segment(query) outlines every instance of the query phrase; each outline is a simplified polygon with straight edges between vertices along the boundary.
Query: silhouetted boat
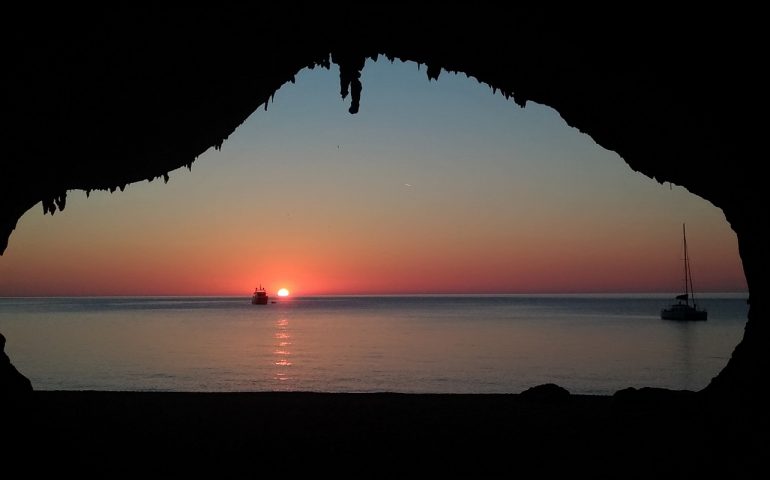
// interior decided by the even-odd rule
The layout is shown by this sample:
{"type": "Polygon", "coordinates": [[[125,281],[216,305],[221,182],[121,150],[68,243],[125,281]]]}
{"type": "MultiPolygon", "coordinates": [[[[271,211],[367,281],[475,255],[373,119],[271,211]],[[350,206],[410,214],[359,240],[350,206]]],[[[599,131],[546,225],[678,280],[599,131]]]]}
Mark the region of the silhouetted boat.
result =
{"type": "Polygon", "coordinates": [[[685,288],[685,293],[675,297],[677,303],[661,310],[661,318],[669,320],[707,320],[707,310],[699,310],[695,301],[692,283],[692,275],[689,263],[686,238],[685,225],[683,225],[684,258],[685,288]]]}
{"type": "Polygon", "coordinates": [[[254,293],[250,302],[255,305],[263,305],[268,303],[268,296],[264,288],[260,285],[259,287],[255,289],[254,293]]]}

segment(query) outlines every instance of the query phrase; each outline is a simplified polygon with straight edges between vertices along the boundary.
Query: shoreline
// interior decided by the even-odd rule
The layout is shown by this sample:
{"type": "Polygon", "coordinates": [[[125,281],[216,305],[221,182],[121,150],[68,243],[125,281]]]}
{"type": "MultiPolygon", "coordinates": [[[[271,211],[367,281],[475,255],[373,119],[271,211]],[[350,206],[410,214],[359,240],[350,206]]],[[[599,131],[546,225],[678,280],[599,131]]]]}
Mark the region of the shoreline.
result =
{"type": "Polygon", "coordinates": [[[381,393],[248,392],[216,393],[81,391],[35,391],[31,400],[15,411],[10,438],[15,438],[7,458],[22,459],[30,451],[47,461],[35,467],[58,473],[70,471],[81,476],[131,476],[148,474],[183,476],[205,472],[222,476],[257,476],[265,472],[349,473],[364,476],[402,476],[419,472],[428,474],[515,475],[519,473],[617,475],[632,479],[665,472],[736,475],[753,473],[764,457],[768,415],[755,416],[739,409],[711,408],[701,394],[650,389],[630,390],[610,396],[578,395],[533,397],[523,394],[423,394],[381,393]]]}

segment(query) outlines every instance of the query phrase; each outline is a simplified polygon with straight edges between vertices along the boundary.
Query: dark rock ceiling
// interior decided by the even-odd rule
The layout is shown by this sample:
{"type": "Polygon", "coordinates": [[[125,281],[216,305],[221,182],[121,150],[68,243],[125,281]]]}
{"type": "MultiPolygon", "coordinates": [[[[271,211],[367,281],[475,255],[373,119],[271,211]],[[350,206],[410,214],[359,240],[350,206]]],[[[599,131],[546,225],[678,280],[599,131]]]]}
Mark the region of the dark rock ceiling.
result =
{"type": "Polygon", "coordinates": [[[591,136],[599,144],[618,153],[631,168],[659,181],[681,185],[722,209],[736,233],[752,300],[746,336],[726,368],[709,388],[713,391],[750,391],[767,375],[769,339],[767,323],[767,214],[761,202],[763,162],[760,146],[765,101],[764,30],[757,12],[590,9],[521,8],[499,10],[494,7],[375,7],[368,13],[332,3],[309,7],[197,7],[22,8],[2,19],[3,150],[0,166],[0,252],[4,251],[18,219],[39,202],[50,214],[65,208],[67,190],[121,189],[131,182],[165,177],[169,171],[191,163],[210,146],[219,146],[255,109],[268,105],[274,92],[304,68],[338,68],[351,113],[357,110],[359,93],[365,100],[367,87],[357,80],[366,57],[417,61],[433,79],[443,71],[465,72],[522,105],[531,100],[555,108],[570,125],[591,136]]]}

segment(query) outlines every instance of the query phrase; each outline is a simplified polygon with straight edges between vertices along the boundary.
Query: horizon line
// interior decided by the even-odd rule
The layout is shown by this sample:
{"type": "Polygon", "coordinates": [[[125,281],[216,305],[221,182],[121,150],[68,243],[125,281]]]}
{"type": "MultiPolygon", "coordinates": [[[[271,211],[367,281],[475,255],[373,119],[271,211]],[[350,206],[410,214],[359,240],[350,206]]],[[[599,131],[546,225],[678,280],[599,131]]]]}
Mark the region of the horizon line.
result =
{"type": "MultiPolygon", "coordinates": [[[[460,296],[464,297],[483,296],[586,296],[590,295],[599,296],[621,296],[625,295],[638,296],[663,296],[678,295],[678,292],[664,292],[659,292],[485,292],[463,293],[444,292],[396,293],[322,293],[295,295],[279,298],[334,297],[409,297],[432,296],[460,296]]],[[[63,294],[41,295],[0,295],[0,299],[31,298],[157,298],[161,297],[174,298],[184,297],[189,298],[199,297],[240,298],[246,298],[251,297],[252,293],[242,294],[63,294]]],[[[703,292],[693,297],[721,295],[749,295],[749,290],[742,291],[723,291],[703,292]]]]}

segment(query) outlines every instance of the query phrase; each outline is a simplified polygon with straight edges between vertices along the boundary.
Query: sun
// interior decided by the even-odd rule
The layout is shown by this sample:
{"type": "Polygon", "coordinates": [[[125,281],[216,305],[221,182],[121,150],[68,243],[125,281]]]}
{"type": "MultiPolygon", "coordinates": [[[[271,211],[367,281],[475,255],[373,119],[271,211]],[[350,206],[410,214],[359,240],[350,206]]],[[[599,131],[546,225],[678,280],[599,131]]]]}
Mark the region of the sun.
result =
{"type": "Polygon", "coordinates": [[[289,290],[285,288],[282,288],[278,290],[277,295],[280,297],[285,297],[289,296],[290,293],[289,290]]]}

